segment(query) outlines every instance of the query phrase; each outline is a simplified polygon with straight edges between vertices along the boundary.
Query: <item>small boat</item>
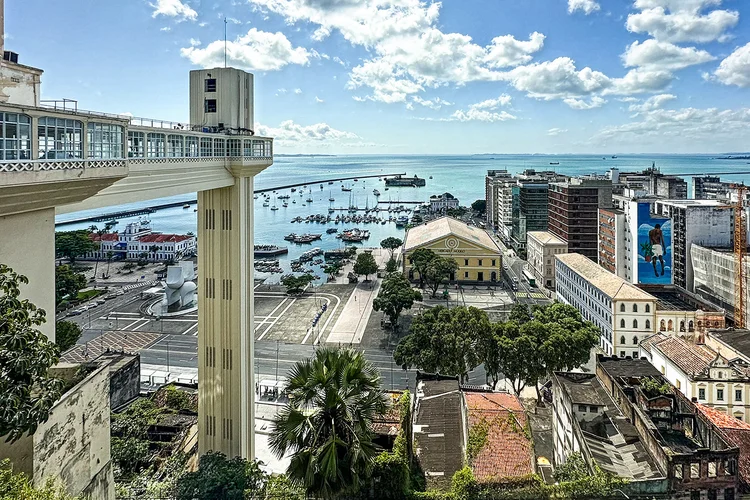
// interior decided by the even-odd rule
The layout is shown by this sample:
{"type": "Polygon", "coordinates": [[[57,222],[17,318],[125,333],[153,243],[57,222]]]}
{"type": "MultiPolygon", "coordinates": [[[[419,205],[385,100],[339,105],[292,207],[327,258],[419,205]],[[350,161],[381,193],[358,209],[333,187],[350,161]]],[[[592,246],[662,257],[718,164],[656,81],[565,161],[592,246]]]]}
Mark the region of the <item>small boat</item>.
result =
{"type": "Polygon", "coordinates": [[[257,200],[258,199],[258,195],[253,195],[255,196],[252,198],[257,200]]]}
{"type": "Polygon", "coordinates": [[[185,209],[189,209],[190,207],[190,205],[188,204],[184,204],[182,208],[185,209]]]}
{"type": "Polygon", "coordinates": [[[288,206],[288,203],[284,202],[282,206],[285,208],[289,207],[288,206]]]}
{"type": "Polygon", "coordinates": [[[618,158],[615,154],[614,156],[613,154],[612,159],[617,159],[618,158]]]}
{"type": "Polygon", "coordinates": [[[377,196],[381,196],[379,195],[381,194],[379,190],[375,189],[373,191],[373,195],[377,197],[377,196]]]}
{"type": "Polygon", "coordinates": [[[328,184],[328,185],[332,185],[333,183],[333,181],[329,181],[328,184]]]}
{"type": "Polygon", "coordinates": [[[198,211],[197,207],[195,210],[194,208],[194,212],[197,212],[198,211]]]}
{"type": "Polygon", "coordinates": [[[270,205],[270,203],[266,201],[261,205],[264,207],[269,207],[270,205]]]}
{"type": "Polygon", "coordinates": [[[342,191],[347,192],[351,192],[352,190],[352,188],[348,187],[342,186],[342,191]]]}
{"type": "Polygon", "coordinates": [[[296,188],[292,187],[290,191],[293,193],[296,192],[296,188]]]}
{"type": "Polygon", "coordinates": [[[320,188],[322,191],[324,187],[323,184],[320,184],[320,188]]]}
{"type": "Polygon", "coordinates": [[[353,179],[354,182],[358,182],[358,179],[356,178],[353,179]]]}
{"type": "Polygon", "coordinates": [[[307,198],[306,201],[308,203],[312,203],[314,200],[311,198],[307,198]]]}
{"type": "Polygon", "coordinates": [[[329,234],[337,233],[338,231],[338,229],[336,228],[330,228],[326,230],[326,233],[329,234]]]}
{"type": "Polygon", "coordinates": [[[560,163],[558,162],[550,162],[550,165],[560,165],[560,163]]]}
{"type": "Polygon", "coordinates": [[[429,179],[433,179],[433,176],[429,176],[429,179]]]}
{"type": "Polygon", "coordinates": [[[385,191],[388,191],[390,189],[387,187],[385,187],[385,191]]]}
{"type": "Polygon", "coordinates": [[[336,200],[332,197],[330,197],[329,200],[329,202],[333,202],[336,200]]]}
{"type": "Polygon", "coordinates": [[[275,206],[273,206],[270,208],[272,211],[279,210],[279,208],[274,205],[275,206]]]}

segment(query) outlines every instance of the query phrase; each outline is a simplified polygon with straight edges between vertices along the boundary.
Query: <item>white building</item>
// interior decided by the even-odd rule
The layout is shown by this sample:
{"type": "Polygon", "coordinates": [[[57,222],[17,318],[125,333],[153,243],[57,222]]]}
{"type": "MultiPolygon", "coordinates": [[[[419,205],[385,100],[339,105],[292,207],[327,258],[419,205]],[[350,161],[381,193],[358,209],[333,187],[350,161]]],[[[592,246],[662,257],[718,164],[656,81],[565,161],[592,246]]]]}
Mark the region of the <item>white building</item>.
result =
{"type": "Polygon", "coordinates": [[[551,289],[555,289],[555,262],[554,257],[559,254],[564,254],[568,252],[568,248],[567,243],[549,231],[532,231],[527,234],[527,260],[540,284],[551,289]]]}
{"type": "MultiPolygon", "coordinates": [[[[710,248],[696,244],[692,244],[690,254],[690,259],[693,267],[694,287],[695,293],[716,305],[725,309],[734,318],[736,264],[733,248],[710,248]]],[[[746,255],[744,264],[746,276],[750,275],[750,261],[746,255]]],[[[745,313],[745,324],[749,324],[750,317],[746,308],[745,313]]]]}
{"type": "Polygon", "coordinates": [[[430,204],[430,208],[431,212],[441,212],[456,208],[459,206],[459,200],[449,193],[448,192],[438,195],[432,195],[429,200],[430,204]]]}
{"type": "Polygon", "coordinates": [[[153,233],[147,222],[138,221],[128,224],[123,232],[108,233],[102,234],[92,233],[90,236],[92,240],[99,243],[99,249],[85,255],[83,259],[90,259],[107,260],[111,251],[114,260],[131,260],[140,259],[142,254],[147,253],[146,260],[155,262],[172,260],[176,261],[188,257],[193,256],[196,252],[197,241],[195,235],[182,235],[153,233]]]}
{"type": "Polygon", "coordinates": [[[510,220],[510,206],[506,207],[508,212],[507,217],[503,214],[506,210],[503,206],[505,202],[505,196],[501,199],[500,194],[505,184],[512,181],[514,177],[505,170],[489,170],[485,179],[486,221],[487,219],[488,228],[498,230],[502,220],[510,220]]]}
{"type": "MultiPolygon", "coordinates": [[[[707,345],[698,345],[679,337],[660,333],[643,341],[641,345],[641,355],[646,358],[678,389],[689,398],[746,422],[750,422],[750,365],[746,359],[742,359],[736,351],[716,338],[715,345],[720,348],[721,354],[707,345]]],[[[712,336],[710,330],[706,337],[712,336]]]]}

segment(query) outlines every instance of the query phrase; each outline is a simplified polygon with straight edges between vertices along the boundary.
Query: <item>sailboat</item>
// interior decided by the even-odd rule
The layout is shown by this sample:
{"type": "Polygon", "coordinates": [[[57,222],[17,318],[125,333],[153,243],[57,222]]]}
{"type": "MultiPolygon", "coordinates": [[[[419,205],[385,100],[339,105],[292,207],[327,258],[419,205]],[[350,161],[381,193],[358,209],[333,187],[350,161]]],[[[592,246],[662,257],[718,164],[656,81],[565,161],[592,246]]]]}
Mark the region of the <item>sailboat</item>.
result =
{"type": "Polygon", "coordinates": [[[329,202],[334,202],[335,200],[332,196],[332,194],[329,190],[329,202]]]}
{"type": "Polygon", "coordinates": [[[312,192],[310,188],[309,193],[309,195],[307,199],[306,200],[307,203],[312,203],[313,201],[313,199],[311,194],[312,192]]]}
{"type": "Polygon", "coordinates": [[[280,209],[276,206],[276,198],[274,195],[274,202],[272,206],[269,208],[273,211],[278,210],[280,209]]]}

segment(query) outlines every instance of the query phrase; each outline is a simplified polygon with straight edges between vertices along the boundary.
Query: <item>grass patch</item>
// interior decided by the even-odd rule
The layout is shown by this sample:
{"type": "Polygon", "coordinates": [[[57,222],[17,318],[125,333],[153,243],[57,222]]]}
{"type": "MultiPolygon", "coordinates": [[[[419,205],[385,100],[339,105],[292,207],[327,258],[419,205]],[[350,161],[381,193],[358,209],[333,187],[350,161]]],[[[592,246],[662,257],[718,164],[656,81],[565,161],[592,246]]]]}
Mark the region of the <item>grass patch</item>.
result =
{"type": "Polygon", "coordinates": [[[89,300],[102,294],[104,290],[86,290],[88,291],[83,291],[78,293],[76,299],[81,302],[89,300]]]}

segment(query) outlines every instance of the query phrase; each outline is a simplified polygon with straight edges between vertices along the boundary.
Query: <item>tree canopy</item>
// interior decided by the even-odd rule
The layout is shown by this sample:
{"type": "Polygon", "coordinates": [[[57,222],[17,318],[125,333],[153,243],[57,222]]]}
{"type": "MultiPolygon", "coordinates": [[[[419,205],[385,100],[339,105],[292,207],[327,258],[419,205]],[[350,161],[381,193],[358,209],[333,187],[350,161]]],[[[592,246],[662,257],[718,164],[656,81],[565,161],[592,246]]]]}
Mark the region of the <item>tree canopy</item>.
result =
{"type": "Polygon", "coordinates": [[[77,500],[66,493],[64,486],[60,484],[56,484],[54,480],[48,479],[43,485],[35,487],[29,477],[23,473],[14,474],[12,464],[9,459],[0,460],[0,500],[77,500]]]}
{"type": "Polygon", "coordinates": [[[410,327],[410,333],[400,341],[394,353],[394,361],[405,368],[415,367],[425,371],[451,376],[458,376],[465,380],[469,372],[481,363],[477,348],[478,340],[482,332],[492,327],[485,312],[473,307],[458,307],[450,309],[441,306],[437,306],[414,318],[410,327]]]}
{"type": "Polygon", "coordinates": [[[287,288],[287,294],[294,294],[301,293],[308,284],[315,280],[314,276],[308,274],[304,274],[297,276],[292,274],[288,274],[281,277],[281,284],[287,288]]]}
{"type": "Polygon", "coordinates": [[[211,499],[242,500],[246,497],[246,493],[256,494],[264,490],[268,480],[268,476],[260,467],[259,461],[248,461],[239,457],[229,459],[221,452],[208,452],[200,457],[197,471],[185,473],[176,483],[174,495],[177,500],[207,500],[211,499]]]}
{"type": "Polygon", "coordinates": [[[7,440],[15,441],[27,432],[31,435],[41,423],[47,420],[51,408],[60,396],[63,386],[63,381],[48,376],[48,369],[57,363],[59,354],[58,348],[37,327],[45,322],[45,311],[36,307],[26,299],[22,299],[20,287],[29,283],[27,278],[16,273],[6,265],[0,264],[0,437],[7,436],[7,440]]]}
{"type": "Polygon", "coordinates": [[[448,282],[452,274],[458,270],[458,265],[455,260],[451,258],[447,258],[436,255],[433,259],[428,262],[425,268],[424,274],[424,279],[432,293],[432,297],[435,297],[440,286],[448,282]]]}
{"type": "Polygon", "coordinates": [[[384,279],[377,297],[373,301],[373,309],[376,311],[383,311],[389,318],[394,328],[397,326],[399,317],[403,310],[411,309],[415,301],[422,301],[422,295],[419,291],[412,289],[410,282],[400,273],[391,273],[384,279]]]}
{"type": "Polygon", "coordinates": [[[61,353],[66,351],[75,345],[82,334],[82,328],[77,324],[70,321],[59,321],[56,323],[55,336],[55,342],[58,346],[61,353]]]}
{"type": "Polygon", "coordinates": [[[378,265],[373,256],[370,252],[364,252],[357,255],[357,258],[353,268],[354,273],[358,275],[364,275],[366,280],[368,280],[370,274],[377,273],[378,269],[378,265]]]}
{"type": "Polygon", "coordinates": [[[425,281],[424,277],[427,267],[431,261],[438,256],[432,250],[421,248],[414,251],[409,257],[413,270],[418,273],[420,285],[421,288],[424,288],[425,281]]]}
{"type": "Polygon", "coordinates": [[[392,260],[395,250],[403,245],[403,241],[401,239],[394,237],[387,237],[380,242],[382,248],[389,250],[390,258],[392,260]]]}
{"type": "Polygon", "coordinates": [[[356,493],[363,482],[370,474],[377,451],[373,441],[372,420],[386,410],[388,401],[380,385],[380,377],[374,366],[359,352],[352,349],[318,349],[313,357],[296,363],[291,369],[289,381],[285,389],[290,394],[290,400],[278,413],[273,423],[270,440],[270,448],[278,458],[291,452],[291,460],[286,474],[293,483],[303,487],[309,496],[327,498],[356,493]]]}
{"type": "Polygon", "coordinates": [[[99,245],[91,239],[89,230],[76,230],[74,231],[64,231],[56,232],[55,237],[55,245],[57,254],[68,258],[72,264],[76,258],[87,253],[95,251],[99,245]]]}
{"type": "Polygon", "coordinates": [[[471,208],[475,211],[480,213],[484,213],[486,210],[486,200],[482,199],[478,199],[471,204],[471,208]]]}
{"type": "Polygon", "coordinates": [[[86,286],[87,282],[85,277],[83,274],[74,272],[70,265],[61,265],[55,267],[55,271],[56,287],[55,291],[56,295],[56,303],[60,303],[66,295],[75,300],[79,291],[86,286]]]}

